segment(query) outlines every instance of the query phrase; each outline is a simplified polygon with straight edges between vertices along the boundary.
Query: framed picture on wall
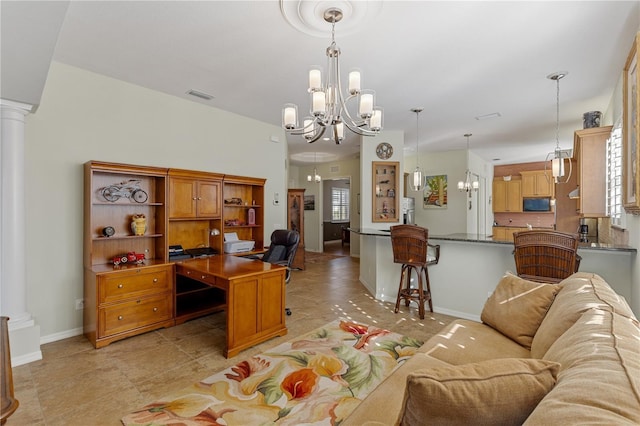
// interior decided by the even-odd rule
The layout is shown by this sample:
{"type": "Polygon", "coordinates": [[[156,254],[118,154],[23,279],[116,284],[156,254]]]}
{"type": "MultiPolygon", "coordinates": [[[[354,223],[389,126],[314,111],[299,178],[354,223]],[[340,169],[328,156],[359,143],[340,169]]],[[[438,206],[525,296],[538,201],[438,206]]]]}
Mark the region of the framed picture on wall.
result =
{"type": "Polygon", "coordinates": [[[447,190],[447,175],[436,175],[434,176],[427,176],[426,181],[426,185],[423,194],[423,209],[447,209],[447,196],[448,198],[447,190]]]}
{"type": "Polygon", "coordinates": [[[623,172],[623,203],[625,210],[629,213],[640,214],[640,128],[638,116],[640,112],[640,98],[638,92],[640,85],[640,75],[638,71],[638,60],[640,44],[640,32],[635,38],[624,68],[623,81],[623,172]]]}
{"type": "Polygon", "coordinates": [[[305,195],[304,198],[304,210],[315,210],[315,195],[305,195]]]}

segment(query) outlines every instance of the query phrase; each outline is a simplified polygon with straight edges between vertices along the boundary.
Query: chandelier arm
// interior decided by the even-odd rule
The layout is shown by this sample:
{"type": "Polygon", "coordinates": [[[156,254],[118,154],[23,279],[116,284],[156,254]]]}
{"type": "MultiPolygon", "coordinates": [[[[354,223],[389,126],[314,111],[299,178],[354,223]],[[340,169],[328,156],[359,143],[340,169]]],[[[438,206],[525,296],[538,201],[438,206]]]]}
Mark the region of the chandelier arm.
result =
{"type": "Polygon", "coordinates": [[[306,143],[312,143],[318,140],[323,136],[325,132],[327,127],[325,126],[321,126],[318,131],[316,135],[313,135],[315,136],[306,143]]]}

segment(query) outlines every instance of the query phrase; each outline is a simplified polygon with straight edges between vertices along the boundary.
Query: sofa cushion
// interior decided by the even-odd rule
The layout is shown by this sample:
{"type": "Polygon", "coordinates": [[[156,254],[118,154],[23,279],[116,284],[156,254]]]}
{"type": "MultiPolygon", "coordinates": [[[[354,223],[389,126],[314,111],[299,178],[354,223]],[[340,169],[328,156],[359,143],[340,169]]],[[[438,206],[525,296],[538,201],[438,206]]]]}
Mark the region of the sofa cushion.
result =
{"type": "Polygon", "coordinates": [[[607,283],[597,274],[580,272],[573,275],[561,282],[561,289],[539,327],[531,344],[531,358],[542,358],[552,344],[581,317],[584,312],[592,308],[604,309],[629,317],[633,317],[633,313],[623,298],[615,293],[607,283]]]}
{"type": "Polygon", "coordinates": [[[507,272],[500,281],[494,291],[485,304],[480,319],[485,323],[526,348],[530,349],[533,338],[556,295],[561,288],[557,285],[538,283],[526,280],[507,272]]]}
{"type": "Polygon", "coordinates": [[[472,424],[493,425],[521,425],[555,383],[559,364],[542,360],[526,359],[499,359],[456,366],[425,369],[409,374],[404,399],[403,410],[400,414],[399,423],[403,425],[468,425],[472,424]]]}
{"type": "Polygon", "coordinates": [[[417,370],[428,368],[445,367],[449,364],[431,357],[424,353],[417,353],[398,368],[370,393],[341,424],[341,426],[385,426],[394,424],[402,407],[407,376],[417,370]]]}
{"type": "Polygon", "coordinates": [[[426,342],[418,351],[425,352],[431,356],[453,365],[457,365],[499,358],[530,358],[530,351],[494,329],[480,322],[460,319],[454,321],[426,342]]]}
{"type": "Polygon", "coordinates": [[[548,350],[544,358],[562,364],[556,387],[545,397],[531,415],[526,424],[532,425],[555,424],[640,424],[640,326],[637,320],[601,309],[591,309],[583,314],[574,325],[561,336],[548,350]]]}

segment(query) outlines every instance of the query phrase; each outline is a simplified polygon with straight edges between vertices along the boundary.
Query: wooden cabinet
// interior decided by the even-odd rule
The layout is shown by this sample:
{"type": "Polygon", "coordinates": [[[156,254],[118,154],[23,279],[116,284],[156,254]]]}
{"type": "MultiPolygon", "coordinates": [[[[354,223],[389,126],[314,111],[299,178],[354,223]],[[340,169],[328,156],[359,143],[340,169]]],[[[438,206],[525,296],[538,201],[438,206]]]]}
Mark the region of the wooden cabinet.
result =
{"type": "Polygon", "coordinates": [[[293,261],[291,265],[292,268],[304,270],[305,266],[304,225],[304,195],[305,189],[288,189],[287,216],[288,223],[287,228],[298,231],[300,235],[300,242],[293,261]]]}
{"type": "Polygon", "coordinates": [[[574,146],[573,157],[576,161],[577,184],[579,191],[579,197],[577,203],[577,210],[580,215],[586,217],[606,217],[606,140],[609,138],[612,126],[601,127],[579,130],[574,133],[574,146]]]}
{"type": "Polygon", "coordinates": [[[120,339],[155,329],[173,325],[173,275],[171,265],[166,264],[167,248],[167,169],[92,161],[84,166],[84,296],[85,308],[83,313],[84,333],[96,348],[120,339]],[[113,265],[113,258],[130,252],[144,254],[145,260],[141,263],[130,262],[113,265]],[[132,227],[133,215],[144,216],[146,224],[143,235],[136,235],[132,227]],[[112,235],[104,228],[113,228],[112,235]]]}
{"type": "Polygon", "coordinates": [[[169,205],[169,215],[170,219],[210,218],[213,219],[221,217],[221,197],[222,175],[207,173],[200,173],[189,171],[182,171],[174,169],[169,169],[169,194],[170,198],[169,205]]]}
{"type": "Polygon", "coordinates": [[[513,235],[514,233],[527,230],[529,228],[517,227],[506,227],[493,227],[492,236],[493,240],[498,241],[506,241],[513,242],[514,240],[513,235]]]}
{"type": "Polygon", "coordinates": [[[200,247],[210,247],[218,253],[222,253],[223,241],[221,216],[222,218],[222,174],[176,169],[169,169],[169,208],[168,245],[180,245],[185,249],[200,247]]]}
{"type": "Polygon", "coordinates": [[[539,170],[537,171],[524,171],[520,172],[522,179],[521,183],[522,191],[522,198],[531,197],[554,197],[554,182],[550,170],[539,170]]]}
{"type": "Polygon", "coordinates": [[[174,326],[173,294],[174,280],[173,267],[169,263],[150,266],[129,265],[114,267],[110,265],[97,266],[85,271],[85,289],[84,334],[97,349],[118,340],[163,327],[174,326]]]}
{"type": "Polygon", "coordinates": [[[496,178],[493,182],[493,212],[522,212],[522,203],[521,180],[516,180],[504,181],[502,178],[496,178]]]}
{"type": "Polygon", "coordinates": [[[400,172],[398,162],[372,162],[372,173],[373,191],[372,198],[373,202],[372,211],[372,222],[399,222],[399,180],[398,176],[400,172]]]}
{"type": "Polygon", "coordinates": [[[264,189],[265,179],[259,178],[246,177],[225,175],[223,182],[223,233],[236,232],[240,240],[251,240],[255,241],[254,251],[264,251],[264,189]],[[253,224],[250,219],[250,215],[253,215],[253,224]]]}

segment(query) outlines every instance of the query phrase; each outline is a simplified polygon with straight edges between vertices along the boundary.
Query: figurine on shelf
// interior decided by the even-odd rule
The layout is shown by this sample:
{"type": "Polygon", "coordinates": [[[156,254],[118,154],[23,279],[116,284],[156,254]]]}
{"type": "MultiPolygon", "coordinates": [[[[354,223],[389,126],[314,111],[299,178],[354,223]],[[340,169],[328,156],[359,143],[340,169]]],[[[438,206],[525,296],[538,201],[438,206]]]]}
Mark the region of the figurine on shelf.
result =
{"type": "Polygon", "coordinates": [[[145,214],[133,214],[132,219],[131,228],[135,236],[140,236],[144,235],[147,229],[146,218],[145,214]]]}

